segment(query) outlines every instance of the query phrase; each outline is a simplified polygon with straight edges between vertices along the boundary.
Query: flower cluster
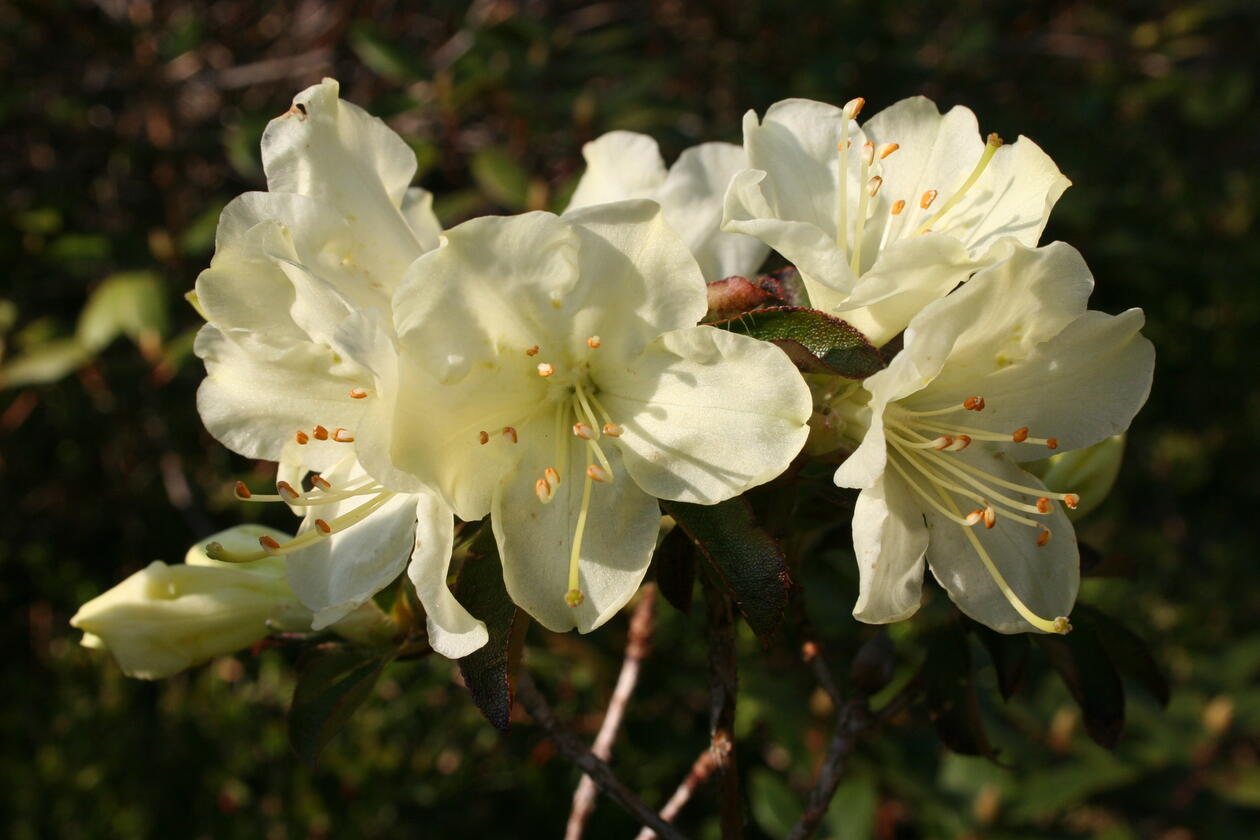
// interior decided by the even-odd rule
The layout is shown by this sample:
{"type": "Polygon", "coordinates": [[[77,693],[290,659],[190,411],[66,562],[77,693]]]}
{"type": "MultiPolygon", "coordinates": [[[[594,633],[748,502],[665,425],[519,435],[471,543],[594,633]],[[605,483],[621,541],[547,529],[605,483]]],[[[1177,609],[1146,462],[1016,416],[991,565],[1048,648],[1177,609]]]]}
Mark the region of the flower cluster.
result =
{"type": "Polygon", "coordinates": [[[861,579],[855,617],[875,624],[905,619],[920,607],[925,564],[963,612],[1001,632],[1068,632],[1080,561],[1067,511],[1096,502],[1070,487],[1049,488],[1020,464],[1092,446],[1122,433],[1147,397],[1154,361],[1139,309],[1112,316],[1086,309],[1093,280],[1078,252],[1063,243],[1037,246],[1048,215],[1069,182],[1036,144],[980,137],[974,114],[960,106],[943,115],[926,98],[905,99],[859,125],[861,98],[840,107],[791,99],[745,118],[743,146],[713,142],[687,150],[668,170],[653,139],[616,131],[587,144],[585,172],[565,212],[477,218],[443,232],[425,191],[412,187],[413,153],[385,124],[340,98],[329,79],[297,95],[290,110],[270,123],[261,142],[268,191],[244,194],[222,211],[214,257],[190,297],[206,321],[195,345],[208,370],[197,401],[206,429],[235,453],[279,463],[274,493],[236,486],[240,501],[285,503],[303,519],[294,537],[268,532],[210,540],[196,569],[153,565],[83,608],[73,621],[137,676],[157,677],[292,626],[361,636],[376,595],[405,573],[424,612],[429,644],[447,657],[464,657],[486,643],[487,629],[458,602],[448,584],[458,533],[488,515],[511,599],[551,631],[590,631],[610,619],[638,590],[662,533],[661,500],[713,506],[780,477],[797,458],[839,458],[835,484],[859,490],[851,529],[861,579]],[[788,354],[770,341],[708,323],[710,284],[732,276],[754,277],[772,250],[798,270],[811,308],[857,328],[888,362],[865,380],[802,375],[788,354]],[[143,644],[179,616],[190,632],[143,644]]]}

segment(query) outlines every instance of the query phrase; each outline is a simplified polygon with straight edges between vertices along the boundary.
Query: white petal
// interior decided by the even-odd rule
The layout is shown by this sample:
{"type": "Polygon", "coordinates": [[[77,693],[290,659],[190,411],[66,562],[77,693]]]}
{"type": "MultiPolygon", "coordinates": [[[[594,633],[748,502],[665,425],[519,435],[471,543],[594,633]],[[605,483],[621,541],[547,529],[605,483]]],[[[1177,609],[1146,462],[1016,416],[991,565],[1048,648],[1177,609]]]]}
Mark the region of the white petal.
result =
{"type": "MultiPolygon", "coordinates": [[[[298,598],[315,613],[312,629],[322,629],[340,620],[395,580],[405,567],[416,536],[417,498],[409,494],[396,494],[362,521],[289,555],[289,582],[298,598]]],[[[310,509],[302,531],[311,531],[317,518],[329,523],[371,501],[373,496],[361,496],[310,509]]],[[[324,475],[336,487],[364,476],[359,468],[343,474],[329,471],[324,475]]]]}
{"type": "Polygon", "coordinates": [[[645,491],[655,497],[704,504],[715,504],[780,475],[804,445],[813,403],[806,385],[784,352],[769,343],[702,325],[666,333],[650,344],[638,358],[598,366],[592,371],[600,402],[606,407],[613,421],[624,426],[624,434],[617,439],[630,474],[645,491]]]}
{"type": "MultiPolygon", "coordinates": [[[[999,513],[993,530],[977,525],[969,530],[977,536],[1011,590],[1034,613],[1047,621],[1070,614],[1079,587],[1079,554],[1074,532],[1061,506],[1056,504],[1050,515],[1031,515],[1051,528],[1053,536],[1048,544],[1039,548],[1034,541],[1040,531],[1013,521],[999,513]]],[[[1023,619],[1000,589],[968,538],[965,529],[928,508],[924,510],[931,536],[926,559],[934,575],[965,614],[1001,633],[1031,632],[1037,629],[1023,619]]],[[[976,459],[990,474],[1037,489],[1044,487],[1036,478],[1021,470],[1005,458],[979,453],[958,453],[976,459]]],[[[1037,496],[1025,496],[1024,501],[1032,501],[1037,496]]]]}
{"type": "Polygon", "coordinates": [[[852,531],[860,577],[859,596],[853,611],[855,618],[868,623],[889,623],[902,620],[915,613],[920,606],[925,554],[928,547],[928,533],[919,501],[899,475],[890,473],[860,493],[855,504],[852,531]]]}
{"type": "Polygon", "coordinates": [[[295,96],[293,109],[269,123],[262,138],[262,155],[270,192],[303,194],[330,205],[351,224],[359,254],[372,261],[374,272],[382,277],[398,278],[422,250],[399,208],[415,171],[415,156],[406,143],[378,119],[354,105],[339,99],[337,82],[327,79],[295,96]]]}
{"type": "Polygon", "coordinates": [[[505,583],[512,600],[547,628],[561,633],[575,627],[585,633],[609,620],[635,593],[648,567],[659,531],[660,513],[656,500],[639,489],[627,473],[615,446],[603,448],[613,469],[613,482],[593,483],[579,562],[579,587],[586,598],[574,608],[565,603],[571,549],[582,500],[586,465],[592,462],[584,442],[562,431],[564,443],[569,449],[567,469],[554,463],[553,425],[540,419],[524,431],[542,442],[528,449],[517,470],[504,477],[495,494],[491,518],[502,559],[505,583]],[[561,481],[550,504],[542,504],[536,495],[535,484],[549,465],[561,470],[561,481]]]}
{"type": "MultiPolygon", "coordinates": [[[[842,462],[834,475],[834,482],[837,486],[855,489],[867,489],[875,486],[885,474],[887,466],[886,442],[883,419],[886,402],[880,397],[876,397],[869,403],[869,416],[867,429],[857,449],[842,462]]],[[[874,377],[863,382],[864,386],[869,385],[874,377]]],[[[880,372],[874,376],[883,376],[886,372],[880,372]]]]}
{"type": "Polygon", "coordinates": [[[447,583],[454,539],[453,516],[450,510],[431,494],[418,494],[416,498],[416,526],[415,545],[407,571],[425,611],[429,642],[436,652],[451,659],[461,658],[482,647],[488,641],[488,633],[483,622],[475,618],[456,600],[447,583]]]}
{"type": "Polygon", "coordinates": [[[422,252],[427,252],[437,247],[443,229],[432,208],[433,196],[429,191],[418,187],[413,187],[406,191],[401,207],[401,212],[412,230],[422,252]]]}
{"type": "Polygon", "coordinates": [[[565,212],[589,206],[635,198],[652,198],[666,179],[666,170],[656,141],[647,135],[624,131],[613,131],[585,144],[582,151],[587,167],[577,186],[565,212]]]}
{"type": "MultiPolygon", "coordinates": [[[[311,344],[295,344],[286,348],[273,348],[259,343],[247,333],[229,337],[209,323],[198,333],[194,350],[206,362],[207,376],[198,389],[197,408],[208,431],[225,446],[246,457],[278,460],[299,429],[309,433],[317,423],[332,431],[338,427],[353,429],[363,409],[359,401],[349,397],[349,390],[359,384],[355,378],[340,376],[331,350],[311,344]]],[[[308,462],[314,469],[327,466],[344,456],[346,444],[311,439],[308,462]]]]}
{"type": "Polygon", "coordinates": [[[770,251],[768,246],[753,237],[721,232],[724,197],[732,178],[747,166],[747,159],[742,147],[727,143],[705,143],[685,150],[671,168],[655,198],[661,203],[667,221],[682,238],[696,259],[706,280],[710,282],[730,276],[752,276],[770,251]]]}

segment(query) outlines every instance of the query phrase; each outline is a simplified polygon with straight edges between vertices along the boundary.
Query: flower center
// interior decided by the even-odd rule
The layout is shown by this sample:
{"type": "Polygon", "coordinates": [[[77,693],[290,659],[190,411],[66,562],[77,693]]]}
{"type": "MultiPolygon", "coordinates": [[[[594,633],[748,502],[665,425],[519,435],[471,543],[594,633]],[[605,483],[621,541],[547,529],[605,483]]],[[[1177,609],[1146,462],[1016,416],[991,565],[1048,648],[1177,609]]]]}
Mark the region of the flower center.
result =
{"type": "Polygon", "coordinates": [[[967,449],[973,441],[1011,442],[1057,449],[1057,439],[1031,437],[1026,426],[1005,435],[962,425],[948,420],[948,415],[964,411],[982,412],[986,406],[983,397],[971,397],[959,404],[929,411],[916,411],[895,405],[887,405],[884,418],[888,462],[918,496],[943,517],[963,528],[990,576],[1014,609],[1034,626],[1048,633],[1067,633],[1071,628],[1065,616],[1049,620],[1035,614],[1014,592],[972,529],[979,522],[992,529],[1000,517],[1035,530],[1034,545],[1047,545],[1053,534],[1041,518],[1052,513],[1055,500],[1074,510],[1080,502],[1076,493],[1057,493],[1000,478],[953,454],[967,449]],[[963,514],[957,499],[962,499],[970,512],[963,514]]]}

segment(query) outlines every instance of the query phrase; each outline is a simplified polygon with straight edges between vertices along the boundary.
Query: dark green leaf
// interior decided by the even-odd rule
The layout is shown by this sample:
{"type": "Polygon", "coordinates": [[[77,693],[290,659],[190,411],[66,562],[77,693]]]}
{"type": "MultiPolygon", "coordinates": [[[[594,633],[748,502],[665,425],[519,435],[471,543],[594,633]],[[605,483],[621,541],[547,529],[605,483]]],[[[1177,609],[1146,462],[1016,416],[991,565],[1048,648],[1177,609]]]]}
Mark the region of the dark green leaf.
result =
{"type": "Polygon", "coordinates": [[[690,540],[681,528],[675,528],[664,538],[655,555],[654,561],[656,582],[661,593],[669,603],[684,614],[690,611],[696,574],[695,555],[690,540]]]}
{"type": "Polygon", "coordinates": [[[1103,647],[1095,626],[1087,611],[1073,612],[1073,630],[1067,636],[1039,635],[1034,637],[1046,653],[1081,709],[1086,731],[1095,742],[1109,749],[1116,747],[1124,725],[1124,692],[1118,671],[1103,647]]]}
{"type": "Polygon", "coordinates": [[[994,756],[981,716],[971,659],[969,641],[961,625],[954,623],[934,633],[927,639],[927,658],[924,664],[923,678],[928,710],[938,736],[947,747],[956,752],[969,755],[994,756]]]}
{"type": "Polygon", "coordinates": [[[712,505],[698,505],[672,501],[662,501],[662,506],[679,524],[709,563],[718,583],[729,591],[742,615],[763,643],[767,643],[781,622],[789,591],[792,585],[782,553],[774,539],[759,526],[749,504],[741,497],[712,505]]]}
{"type": "Polygon", "coordinates": [[[370,694],[385,665],[393,657],[376,651],[343,648],[315,652],[301,670],[288,715],[288,732],[290,743],[301,760],[313,767],[330,739],[335,735],[370,694]]]}
{"type": "Polygon", "coordinates": [[[1026,634],[1004,634],[998,633],[976,622],[969,622],[968,626],[984,646],[992,661],[996,672],[999,689],[1004,700],[1009,700],[1018,688],[1029,660],[1031,649],[1026,634]]]}
{"type": "Polygon", "coordinates": [[[776,343],[782,348],[803,372],[829,374],[862,380],[885,367],[885,361],[879,352],[860,331],[843,321],[816,310],[794,307],[773,307],[748,312],[728,320],[716,322],[714,326],[776,343]]]}
{"type": "MultiPolygon", "coordinates": [[[[488,643],[480,649],[458,660],[460,672],[475,704],[491,724],[502,731],[508,729],[512,704],[512,679],[520,652],[520,645],[528,620],[509,598],[503,581],[501,565],[492,540],[478,539],[462,567],[454,592],[457,599],[473,616],[485,622],[489,635],[488,643]]],[[[482,533],[490,532],[487,524],[482,533]]]]}
{"type": "Polygon", "coordinates": [[[1090,606],[1078,604],[1074,612],[1074,621],[1083,614],[1093,623],[1104,649],[1121,674],[1133,680],[1164,707],[1170,702],[1170,689],[1167,677],[1151,652],[1147,643],[1136,634],[1114,618],[1090,606]]]}

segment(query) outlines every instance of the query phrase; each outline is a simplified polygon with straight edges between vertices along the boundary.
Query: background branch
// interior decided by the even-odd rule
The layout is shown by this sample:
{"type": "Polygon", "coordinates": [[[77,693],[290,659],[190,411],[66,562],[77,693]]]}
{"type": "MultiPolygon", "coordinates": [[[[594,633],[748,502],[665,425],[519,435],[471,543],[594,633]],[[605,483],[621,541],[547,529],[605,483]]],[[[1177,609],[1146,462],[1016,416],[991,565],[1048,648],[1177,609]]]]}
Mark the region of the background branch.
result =
{"type": "Polygon", "coordinates": [[[726,840],[737,840],[743,836],[743,807],[734,747],[734,724],[738,683],[733,603],[729,594],[713,585],[706,578],[704,587],[709,643],[710,715],[710,752],[714,759],[719,788],[722,837],[726,840]]]}
{"type": "MultiPolygon", "coordinates": [[[[706,782],[717,767],[717,761],[714,752],[710,749],[705,749],[697,758],[688,774],[660,812],[661,818],[668,822],[672,822],[700,785],[706,782]]],[[[643,828],[635,840],[651,840],[657,836],[651,828],[643,828]]]]}

